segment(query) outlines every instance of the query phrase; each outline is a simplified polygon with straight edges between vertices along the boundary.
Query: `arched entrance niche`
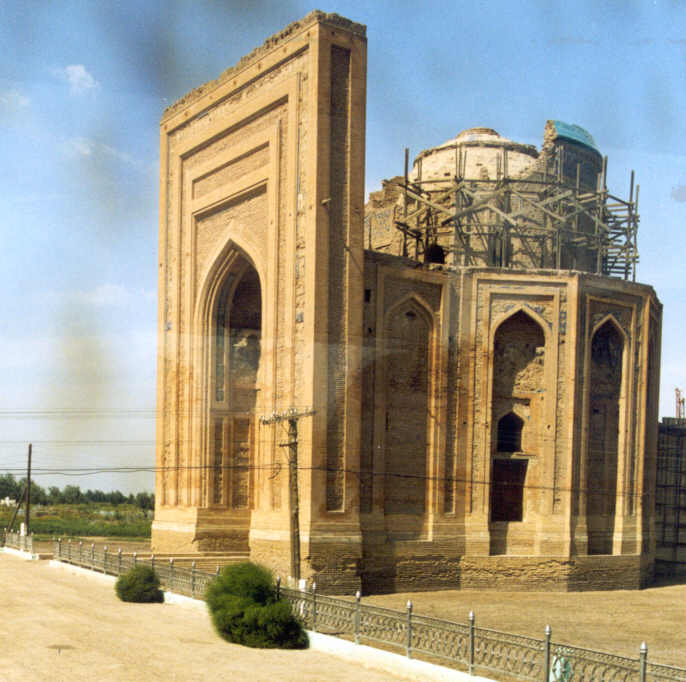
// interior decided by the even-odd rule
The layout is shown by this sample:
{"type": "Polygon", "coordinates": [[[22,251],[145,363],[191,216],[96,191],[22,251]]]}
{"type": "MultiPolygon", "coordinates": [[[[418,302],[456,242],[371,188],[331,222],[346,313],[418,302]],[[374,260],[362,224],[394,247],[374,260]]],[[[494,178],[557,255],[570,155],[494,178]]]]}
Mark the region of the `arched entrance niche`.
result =
{"type": "Polygon", "coordinates": [[[432,321],[430,313],[414,298],[409,298],[391,310],[387,317],[385,333],[385,387],[386,409],[384,510],[387,530],[398,536],[407,538],[416,537],[421,531],[426,506],[428,443],[428,418],[431,381],[430,377],[432,321]]]}
{"type": "Polygon", "coordinates": [[[544,372],[545,354],[545,336],[542,326],[521,308],[504,320],[495,331],[493,347],[491,427],[492,459],[490,496],[491,554],[519,553],[532,550],[522,545],[523,540],[517,539],[517,534],[508,524],[527,521],[527,509],[538,510],[537,478],[542,465],[538,461],[541,454],[541,430],[545,392],[544,372]]]}
{"type": "Polygon", "coordinates": [[[210,434],[211,472],[209,491],[209,505],[245,511],[252,507],[252,465],[254,461],[256,419],[255,412],[257,398],[262,329],[262,299],[259,275],[245,256],[234,254],[232,263],[220,284],[212,316],[212,348],[210,368],[210,434]]]}
{"type": "Polygon", "coordinates": [[[587,525],[589,554],[611,554],[613,550],[613,537],[615,522],[619,444],[620,406],[623,373],[624,337],[614,320],[609,318],[592,335],[589,379],[589,432],[587,450],[586,478],[584,487],[587,492],[587,525]]]}

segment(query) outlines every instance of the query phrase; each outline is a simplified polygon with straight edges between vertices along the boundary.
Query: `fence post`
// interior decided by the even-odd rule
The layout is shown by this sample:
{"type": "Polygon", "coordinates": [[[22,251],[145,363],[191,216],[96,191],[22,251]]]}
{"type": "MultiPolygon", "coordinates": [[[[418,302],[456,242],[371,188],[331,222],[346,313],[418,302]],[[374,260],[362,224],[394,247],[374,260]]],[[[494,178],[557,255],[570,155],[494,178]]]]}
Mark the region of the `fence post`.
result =
{"type": "Polygon", "coordinates": [[[173,592],[174,567],[174,559],[172,556],[169,561],[170,567],[169,588],[168,588],[170,592],[173,592]]]}
{"type": "Polygon", "coordinates": [[[550,677],[551,657],[551,638],[552,630],[550,625],[546,625],[545,630],[544,655],[544,665],[543,678],[544,682],[549,682],[550,677]]]}
{"type": "Polygon", "coordinates": [[[216,568],[216,572],[215,573],[216,577],[219,577],[220,573],[220,568],[217,564],[216,568]]]}
{"type": "Polygon", "coordinates": [[[278,602],[280,600],[281,584],[281,577],[277,575],[276,582],[276,598],[278,602]]]}
{"type": "Polygon", "coordinates": [[[83,563],[82,558],[82,550],[83,542],[81,539],[79,542],[79,564],[81,564],[83,563]]]}
{"type": "Polygon", "coordinates": [[[58,559],[62,560],[61,559],[61,538],[57,538],[57,549],[58,559]]]}
{"type": "Polygon", "coordinates": [[[71,542],[71,538],[69,538],[68,541],[68,560],[71,564],[72,556],[72,552],[71,548],[72,546],[71,542]]]}
{"type": "Polygon", "coordinates": [[[194,598],[195,596],[195,581],[196,565],[196,561],[193,561],[191,567],[191,597],[194,598]]]}
{"type": "Polygon", "coordinates": [[[473,611],[470,611],[468,615],[469,625],[468,661],[468,669],[469,675],[473,675],[474,665],[475,641],[475,615],[473,611]]]}
{"type": "Polygon", "coordinates": [[[108,547],[104,545],[103,562],[103,574],[107,574],[107,561],[108,547]]]}
{"type": "Polygon", "coordinates": [[[316,632],[317,624],[317,613],[316,590],[316,582],[313,582],[312,585],[313,609],[312,614],[313,612],[313,626],[312,628],[314,632],[316,632]]]}
{"type": "Polygon", "coordinates": [[[29,550],[32,555],[33,553],[33,532],[31,532],[29,538],[29,550]]]}
{"type": "Polygon", "coordinates": [[[133,556],[133,567],[135,568],[137,564],[137,552],[134,551],[133,556]]]}
{"type": "Polygon", "coordinates": [[[648,649],[645,640],[640,647],[640,682],[646,682],[647,676],[647,657],[648,649]]]}
{"type": "Polygon", "coordinates": [[[154,573],[155,561],[155,556],[153,552],[151,555],[151,568],[154,573]]]}
{"type": "Polygon", "coordinates": [[[355,593],[356,603],[354,618],[354,639],[356,644],[360,644],[360,639],[359,635],[360,629],[360,608],[361,594],[359,590],[355,593]]]}
{"type": "Polygon", "coordinates": [[[407,657],[411,658],[412,632],[411,622],[412,610],[412,602],[408,599],[407,606],[407,630],[406,653],[407,657]]]}
{"type": "Polygon", "coordinates": [[[122,552],[121,548],[118,548],[118,560],[117,575],[120,576],[121,574],[122,556],[122,552]]]}

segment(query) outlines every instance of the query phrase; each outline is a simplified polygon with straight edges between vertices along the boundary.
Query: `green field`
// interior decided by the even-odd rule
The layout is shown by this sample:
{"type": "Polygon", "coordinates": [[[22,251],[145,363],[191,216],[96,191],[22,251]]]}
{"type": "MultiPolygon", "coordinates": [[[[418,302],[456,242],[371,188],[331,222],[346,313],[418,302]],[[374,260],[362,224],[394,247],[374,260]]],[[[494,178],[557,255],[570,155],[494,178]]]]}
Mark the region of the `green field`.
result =
{"type": "MultiPolygon", "coordinates": [[[[127,504],[114,505],[93,503],[75,504],[42,505],[31,507],[30,529],[36,539],[48,539],[54,537],[90,537],[94,536],[126,538],[150,538],[151,530],[151,512],[146,512],[135,505],[127,504]]],[[[0,528],[7,527],[15,510],[3,508],[0,511],[0,528]]],[[[14,531],[19,528],[20,523],[24,521],[24,510],[21,509],[14,524],[14,531]]]]}

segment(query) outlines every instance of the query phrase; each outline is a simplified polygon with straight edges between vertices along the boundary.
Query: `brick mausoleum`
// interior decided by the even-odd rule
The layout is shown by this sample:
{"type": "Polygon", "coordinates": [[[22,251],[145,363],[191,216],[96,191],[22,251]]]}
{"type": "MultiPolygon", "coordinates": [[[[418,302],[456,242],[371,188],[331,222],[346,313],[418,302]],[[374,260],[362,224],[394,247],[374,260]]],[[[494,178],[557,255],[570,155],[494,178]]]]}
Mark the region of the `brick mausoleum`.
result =
{"type": "Polygon", "coordinates": [[[489,128],[474,128],[423,152],[364,202],[366,68],[366,28],[336,15],[314,12],[274,36],[212,82],[192,91],[164,113],[161,129],[157,479],[152,545],[156,552],[243,554],[285,576],[312,578],[329,593],[471,587],[566,590],[641,586],[652,574],[655,550],[653,529],[661,307],[651,286],[635,283],[637,213],[632,184],[628,200],[612,196],[605,185],[606,161],[585,129],[549,120],[541,149],[509,140],[489,128]],[[294,543],[294,482],[288,460],[297,456],[298,543],[294,543]],[[262,420],[293,408],[298,418],[262,420]]]}

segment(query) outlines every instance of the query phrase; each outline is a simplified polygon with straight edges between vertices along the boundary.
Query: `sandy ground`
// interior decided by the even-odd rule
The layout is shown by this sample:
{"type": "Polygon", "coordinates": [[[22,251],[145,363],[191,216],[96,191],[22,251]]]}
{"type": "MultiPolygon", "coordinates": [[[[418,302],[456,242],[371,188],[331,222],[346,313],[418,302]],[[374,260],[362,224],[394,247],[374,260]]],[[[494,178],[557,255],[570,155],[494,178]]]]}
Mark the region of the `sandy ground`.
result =
{"type": "MultiPolygon", "coordinates": [[[[412,601],[414,613],[466,623],[469,611],[475,611],[477,626],[542,638],[546,624],[552,625],[553,641],[637,658],[641,642],[647,642],[650,661],[686,667],[686,584],[660,586],[638,591],[579,592],[575,593],[540,592],[503,592],[468,590],[423,592],[363,597],[363,602],[404,610],[408,599],[412,601]]],[[[149,543],[123,543],[123,551],[149,551],[149,543]]],[[[103,538],[93,538],[99,548],[108,541],[103,538]]],[[[111,549],[119,545],[110,541],[111,549]]]]}
{"type": "Polygon", "coordinates": [[[70,680],[174,680],[185,681],[208,680],[328,681],[367,680],[380,682],[400,678],[315,651],[256,650],[229,644],[216,636],[205,610],[169,604],[125,604],[116,598],[112,585],[93,578],[74,575],[67,570],[51,567],[47,561],[28,561],[0,552],[0,612],[3,616],[0,626],[0,680],[50,680],[56,682],[70,680]]]}
{"type": "Polygon", "coordinates": [[[671,585],[636,591],[615,591],[564,593],[544,592],[501,592],[469,590],[396,594],[364,597],[363,602],[396,609],[405,609],[408,599],[412,601],[414,613],[466,623],[470,609],[474,612],[477,626],[513,633],[543,638],[546,624],[551,624],[553,641],[638,658],[641,641],[647,642],[649,660],[686,668],[686,585],[671,585]]]}

